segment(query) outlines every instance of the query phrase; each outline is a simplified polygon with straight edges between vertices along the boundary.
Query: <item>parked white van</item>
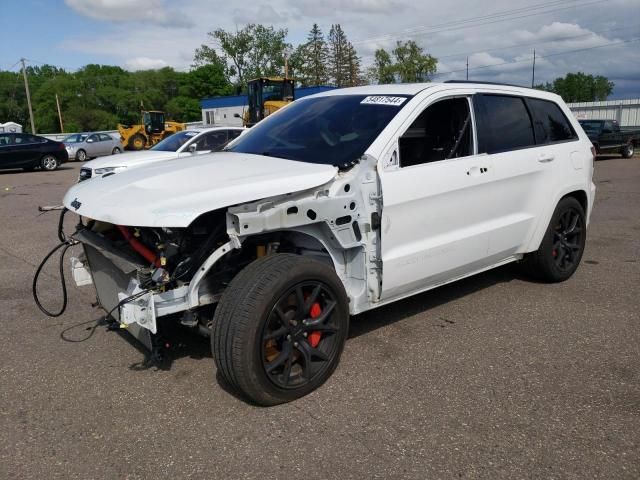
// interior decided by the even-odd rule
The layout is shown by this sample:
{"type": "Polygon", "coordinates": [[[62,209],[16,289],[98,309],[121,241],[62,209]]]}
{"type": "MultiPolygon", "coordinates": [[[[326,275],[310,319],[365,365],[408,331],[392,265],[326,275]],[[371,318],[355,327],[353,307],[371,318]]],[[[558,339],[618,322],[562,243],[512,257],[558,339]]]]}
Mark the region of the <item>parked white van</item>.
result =
{"type": "Polygon", "coordinates": [[[580,263],[595,194],[592,144],[562,100],[554,94],[506,85],[461,82],[370,86],[334,90],[300,99],[262,121],[221,152],[194,157],[188,162],[163,162],[74,185],[64,197],[64,206],[87,220],[72,236],[83,245],[86,258],[74,260],[77,278],[91,278],[103,309],[158,354],[167,323],[178,322],[209,335],[219,374],[245,397],[258,404],[271,405],[296,399],[319,387],[337,367],[348,332],[348,317],[510,262],[521,262],[537,279],[553,283],[569,279],[580,263]]]}

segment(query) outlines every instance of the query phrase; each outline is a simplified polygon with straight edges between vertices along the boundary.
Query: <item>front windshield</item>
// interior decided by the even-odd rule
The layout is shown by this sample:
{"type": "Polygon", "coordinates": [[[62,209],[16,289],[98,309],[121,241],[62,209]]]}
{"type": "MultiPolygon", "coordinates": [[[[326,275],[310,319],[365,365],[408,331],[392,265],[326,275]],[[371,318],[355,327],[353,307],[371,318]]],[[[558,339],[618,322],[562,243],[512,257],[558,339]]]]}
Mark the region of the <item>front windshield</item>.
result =
{"type": "Polygon", "coordinates": [[[75,134],[67,137],[62,141],[65,143],[78,143],[82,142],[87,138],[87,134],[75,134]]]}
{"type": "Polygon", "coordinates": [[[185,131],[178,132],[164,139],[151,148],[150,150],[159,151],[175,152],[187,142],[196,135],[200,132],[187,130],[185,131]]]}
{"type": "Polygon", "coordinates": [[[380,133],[406,103],[409,97],[400,96],[333,95],[299,100],[263,120],[225,149],[226,151],[265,155],[311,163],[329,164],[343,168],[347,167],[360,158],[380,133]]]}

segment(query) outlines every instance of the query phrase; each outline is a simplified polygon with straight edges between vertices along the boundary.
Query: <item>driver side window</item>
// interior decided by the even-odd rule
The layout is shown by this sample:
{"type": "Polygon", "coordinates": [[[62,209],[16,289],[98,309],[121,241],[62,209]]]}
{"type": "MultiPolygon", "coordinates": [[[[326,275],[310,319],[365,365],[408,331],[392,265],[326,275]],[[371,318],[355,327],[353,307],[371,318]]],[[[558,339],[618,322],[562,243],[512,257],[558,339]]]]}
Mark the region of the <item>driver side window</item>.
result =
{"type": "Polygon", "coordinates": [[[468,156],[474,154],[471,113],[468,98],[452,98],[439,101],[427,107],[399,139],[400,159],[400,167],[406,167],[448,159],[468,156]]]}

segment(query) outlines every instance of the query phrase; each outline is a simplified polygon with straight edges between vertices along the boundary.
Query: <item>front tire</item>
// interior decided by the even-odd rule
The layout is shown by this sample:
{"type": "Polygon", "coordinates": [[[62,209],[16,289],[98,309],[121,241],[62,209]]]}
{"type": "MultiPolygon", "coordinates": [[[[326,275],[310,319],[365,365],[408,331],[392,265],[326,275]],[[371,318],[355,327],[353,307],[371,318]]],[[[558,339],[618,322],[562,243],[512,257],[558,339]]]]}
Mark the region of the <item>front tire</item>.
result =
{"type": "Polygon", "coordinates": [[[565,197],[558,204],[538,250],[527,255],[524,263],[526,271],[533,277],[544,282],[553,283],[565,281],[572,276],[578,267],[584,251],[586,240],[586,223],[584,209],[578,200],[573,197],[565,197]]]}
{"type": "Polygon", "coordinates": [[[58,160],[54,155],[49,154],[44,156],[43,156],[41,160],[41,166],[42,170],[51,171],[53,171],[57,169],[59,165],[59,161],[58,160]]]}
{"type": "Polygon", "coordinates": [[[631,158],[634,154],[634,145],[631,141],[629,144],[624,147],[621,151],[621,154],[623,158],[631,158]]]}
{"type": "Polygon", "coordinates": [[[144,136],[140,134],[135,134],[134,136],[130,138],[128,145],[129,149],[134,151],[138,151],[143,150],[146,144],[146,140],[144,136]]]}
{"type": "Polygon", "coordinates": [[[259,405],[270,406],[294,400],[307,394],[319,387],[329,378],[337,366],[347,337],[349,320],[348,300],[341,282],[332,268],[321,262],[294,254],[274,254],[256,260],[239,273],[225,290],[216,311],[211,339],[213,354],[218,371],[227,382],[247,399],[259,405]]]}
{"type": "Polygon", "coordinates": [[[87,159],[87,155],[85,151],[81,149],[76,153],[76,160],[82,162],[86,161],[87,159]]]}

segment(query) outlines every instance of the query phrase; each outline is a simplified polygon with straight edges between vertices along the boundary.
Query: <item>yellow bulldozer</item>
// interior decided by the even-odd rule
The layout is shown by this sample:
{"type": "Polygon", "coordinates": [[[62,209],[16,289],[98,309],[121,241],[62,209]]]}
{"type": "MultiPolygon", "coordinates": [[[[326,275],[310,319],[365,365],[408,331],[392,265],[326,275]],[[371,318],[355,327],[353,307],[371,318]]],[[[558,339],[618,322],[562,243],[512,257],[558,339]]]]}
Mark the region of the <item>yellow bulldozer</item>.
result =
{"type": "Polygon", "coordinates": [[[244,126],[249,127],[253,126],[265,117],[281,108],[294,100],[294,80],[290,78],[270,77],[261,77],[248,81],[248,109],[244,112],[243,121],[244,126]]]}
{"type": "Polygon", "coordinates": [[[141,124],[133,125],[126,125],[118,124],[118,128],[123,146],[128,150],[140,150],[151,147],[163,139],[172,134],[186,129],[186,124],[170,121],[165,121],[165,114],[161,111],[142,111],[141,116],[141,124]]]}

